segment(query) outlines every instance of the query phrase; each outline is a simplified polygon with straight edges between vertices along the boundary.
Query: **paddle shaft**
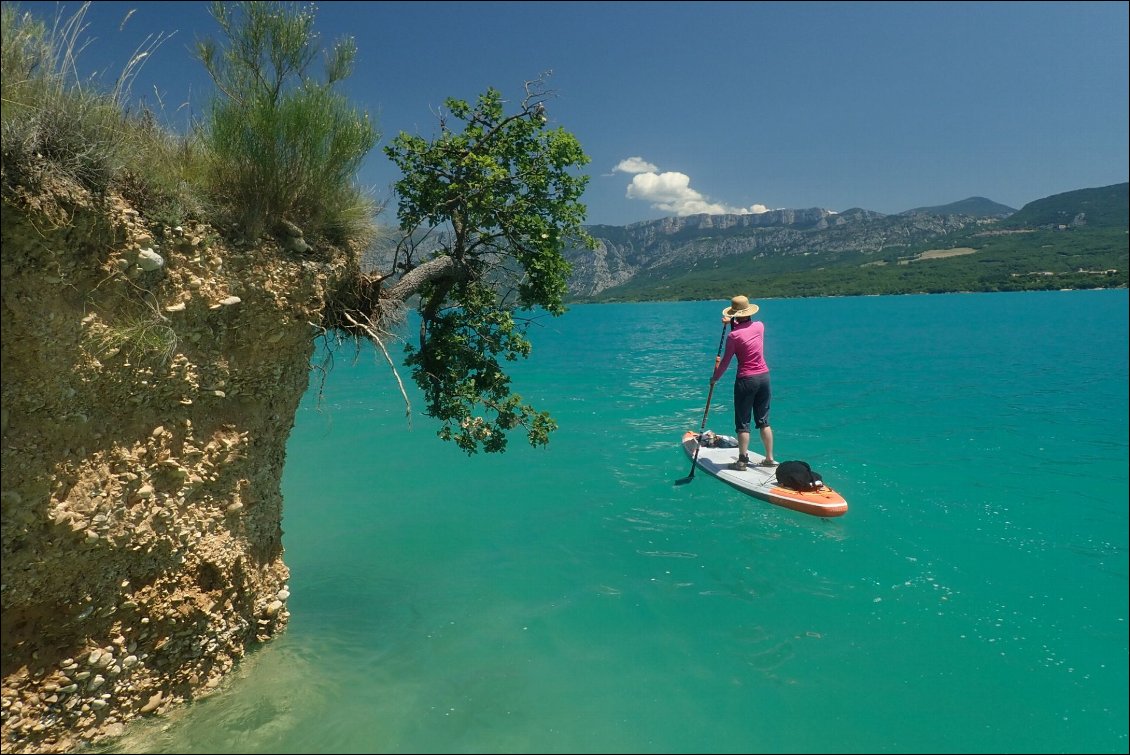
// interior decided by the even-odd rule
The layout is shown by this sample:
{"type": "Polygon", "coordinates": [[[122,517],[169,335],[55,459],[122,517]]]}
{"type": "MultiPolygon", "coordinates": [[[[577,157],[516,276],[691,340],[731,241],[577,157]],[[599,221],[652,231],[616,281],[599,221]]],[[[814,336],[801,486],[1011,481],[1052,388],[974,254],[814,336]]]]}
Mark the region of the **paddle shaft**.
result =
{"type": "MultiPolygon", "coordinates": [[[[701,435],[705,432],[710,405],[715,384],[712,370],[712,376],[702,420],[699,436],[699,441],[697,442],[688,479],[694,477],[697,465],[697,461],[701,447],[701,435]]],[[[726,337],[726,329],[730,322],[730,319],[724,317],[722,331],[718,347],[714,364],[714,369],[716,370],[721,361],[721,357],[726,337]]]]}

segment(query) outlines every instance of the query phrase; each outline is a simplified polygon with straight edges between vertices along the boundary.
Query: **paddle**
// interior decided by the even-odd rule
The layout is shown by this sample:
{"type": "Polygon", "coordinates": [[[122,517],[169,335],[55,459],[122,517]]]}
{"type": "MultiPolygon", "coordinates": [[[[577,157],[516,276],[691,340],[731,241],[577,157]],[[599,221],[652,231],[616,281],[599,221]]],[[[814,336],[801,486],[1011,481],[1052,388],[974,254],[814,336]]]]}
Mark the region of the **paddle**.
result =
{"type": "MultiPolygon", "coordinates": [[[[729,318],[723,317],[723,326],[714,364],[714,368],[716,369],[721,360],[721,356],[725,342],[726,334],[726,329],[730,322],[729,318]]],[[[697,443],[691,466],[689,475],[676,481],[676,485],[686,484],[692,481],[694,477],[697,465],[697,461],[701,445],[697,443]]],[[[714,381],[712,380],[710,386],[703,415],[699,436],[705,431],[706,427],[708,414],[714,388],[714,381]]]]}

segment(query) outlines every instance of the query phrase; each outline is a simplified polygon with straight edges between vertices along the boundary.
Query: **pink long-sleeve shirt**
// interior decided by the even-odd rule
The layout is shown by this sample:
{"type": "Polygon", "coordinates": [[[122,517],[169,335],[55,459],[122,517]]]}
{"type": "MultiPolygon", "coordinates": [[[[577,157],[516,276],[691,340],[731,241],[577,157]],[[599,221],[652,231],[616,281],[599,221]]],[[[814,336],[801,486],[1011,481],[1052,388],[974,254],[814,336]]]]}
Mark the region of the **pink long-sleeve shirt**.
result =
{"type": "Polygon", "coordinates": [[[769,371],[764,355],[764,323],[753,320],[734,324],[726,340],[725,350],[721,360],[714,372],[713,381],[718,381],[725,372],[734,356],[738,357],[738,365],[737,377],[741,378],[764,373],[769,371]]]}

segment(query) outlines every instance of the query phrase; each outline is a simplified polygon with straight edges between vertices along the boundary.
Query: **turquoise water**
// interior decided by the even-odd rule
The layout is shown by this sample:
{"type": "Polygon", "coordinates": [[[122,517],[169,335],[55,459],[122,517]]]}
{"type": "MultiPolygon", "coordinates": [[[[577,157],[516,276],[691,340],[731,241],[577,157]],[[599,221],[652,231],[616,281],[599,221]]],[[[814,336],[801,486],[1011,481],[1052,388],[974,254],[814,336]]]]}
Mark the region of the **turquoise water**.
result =
{"type": "MultiPolygon", "coordinates": [[[[417,752],[1128,752],[1128,294],[1122,290],[764,301],[778,459],[807,459],[851,504],[846,516],[825,520],[771,506],[699,473],[689,485],[674,485],[690,471],[678,437],[700,426],[725,302],[577,306],[535,329],[533,357],[515,368],[515,389],[561,424],[547,449],[531,449],[516,437],[508,454],[470,457],[434,438],[435,424],[417,412],[409,422],[388,366],[371,351],[339,353],[320,402],[313,388],[299,410],[284,474],[286,560],[292,571],[289,630],[243,663],[223,693],[135,731],[119,751],[204,753],[417,752]]],[[[731,432],[730,373],[714,394],[708,426],[731,432]]]]}

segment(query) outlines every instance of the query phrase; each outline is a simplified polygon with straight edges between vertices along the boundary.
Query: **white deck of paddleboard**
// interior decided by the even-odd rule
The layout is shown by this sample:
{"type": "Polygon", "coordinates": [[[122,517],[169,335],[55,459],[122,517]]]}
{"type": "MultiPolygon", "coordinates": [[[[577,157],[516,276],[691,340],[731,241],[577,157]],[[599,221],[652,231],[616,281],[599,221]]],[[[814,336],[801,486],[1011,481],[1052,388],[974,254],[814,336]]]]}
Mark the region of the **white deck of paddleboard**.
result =
{"type": "MultiPolygon", "coordinates": [[[[764,456],[751,450],[747,454],[750,460],[747,470],[741,471],[729,469],[729,465],[738,460],[738,448],[726,448],[704,447],[699,452],[697,464],[701,469],[737,487],[766,493],[776,485],[775,467],[760,467],[755,464],[763,460],[764,456]]],[[[693,444],[688,450],[693,457],[694,450],[693,444]]]]}

